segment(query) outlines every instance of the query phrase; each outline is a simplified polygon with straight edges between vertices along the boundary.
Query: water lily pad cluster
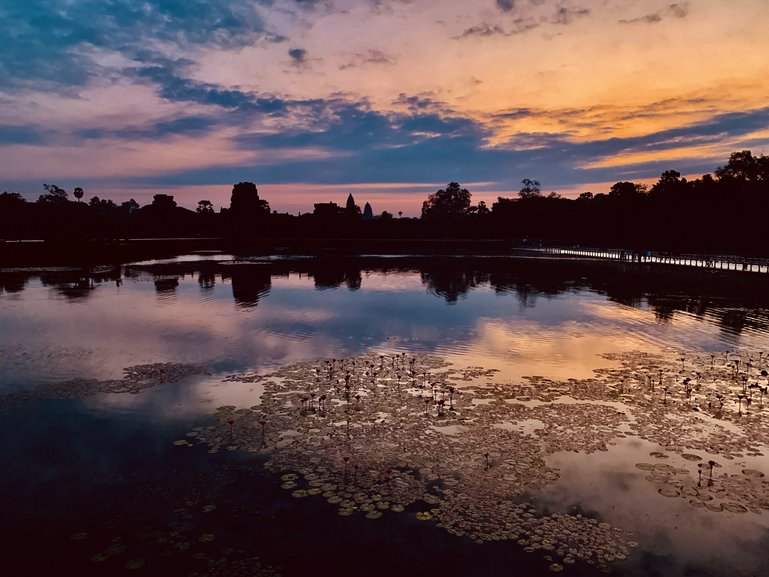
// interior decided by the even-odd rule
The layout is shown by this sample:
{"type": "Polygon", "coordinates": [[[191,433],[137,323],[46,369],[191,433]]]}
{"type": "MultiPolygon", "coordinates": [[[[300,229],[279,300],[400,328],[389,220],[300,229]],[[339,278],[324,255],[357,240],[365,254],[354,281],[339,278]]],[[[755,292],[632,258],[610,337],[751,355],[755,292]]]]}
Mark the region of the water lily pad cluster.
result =
{"type": "Polygon", "coordinates": [[[745,468],[735,473],[719,472],[722,466],[714,460],[705,461],[698,457],[698,462],[695,468],[677,467],[664,463],[637,463],[636,468],[647,471],[646,480],[657,485],[659,494],[665,497],[686,499],[690,505],[716,512],[727,511],[733,513],[760,513],[769,510],[769,482],[763,472],[745,468]]]}
{"type": "Polygon", "coordinates": [[[433,355],[379,354],[295,364],[268,375],[231,375],[228,380],[261,383],[265,394],[251,407],[221,406],[216,413],[219,425],[191,431],[183,444],[205,443],[210,451],[243,449],[265,454],[268,468],[282,476],[283,487],[298,499],[317,496],[336,506],[341,516],[361,514],[370,519],[401,512],[476,541],[515,541],[528,551],[539,551],[554,560],[553,572],[580,561],[605,568],[629,555],[634,545],[631,534],[592,518],[564,513],[539,513],[530,496],[560,478],[560,471],[547,465],[549,456],[561,452],[589,453],[608,450],[626,436],[644,439],[660,447],[651,454],[658,462],[636,464],[635,472],[657,485],[659,499],[682,497],[705,511],[760,512],[769,508],[769,485],[763,472],[745,462],[747,458],[763,456],[769,444],[769,418],[764,410],[769,356],[758,353],[699,353],[666,349],[658,354],[630,353],[606,355],[616,366],[596,370],[591,378],[556,380],[534,375],[514,384],[494,382],[495,372],[478,367],[458,368],[433,355]]]}
{"type": "Polygon", "coordinates": [[[124,393],[137,394],[158,385],[177,382],[194,375],[209,374],[208,370],[202,366],[191,364],[167,362],[131,366],[124,369],[124,375],[122,379],[114,379],[104,380],[79,378],[53,383],[46,383],[31,389],[7,395],[0,396],[0,406],[11,406],[15,403],[33,402],[44,399],[78,399],[101,393],[124,393]]]}
{"type": "Polygon", "coordinates": [[[745,456],[763,456],[769,441],[769,374],[765,367],[769,366],[769,360],[763,353],[729,352],[715,354],[674,351],[667,351],[657,355],[634,353],[606,355],[621,364],[617,369],[597,371],[608,397],[620,400],[633,416],[629,429],[635,435],[681,453],[686,450],[700,450],[728,460],[740,459],[745,456]],[[619,395],[620,386],[625,388],[619,395]]]}
{"type": "Polygon", "coordinates": [[[658,444],[664,451],[653,452],[651,456],[662,459],[675,454],[692,465],[676,467],[665,463],[639,463],[635,467],[647,470],[646,480],[657,484],[660,496],[686,498],[693,506],[715,512],[726,511],[736,513],[752,512],[759,513],[769,509],[769,485],[764,472],[754,468],[746,459],[764,456],[769,448],[769,398],[767,394],[769,354],[748,351],[711,353],[671,350],[655,355],[644,353],[629,353],[605,355],[618,362],[619,368],[596,371],[591,398],[602,387],[607,398],[621,401],[631,419],[626,426],[627,434],[658,444]]]}
{"type": "Polygon", "coordinates": [[[524,502],[498,501],[484,501],[464,493],[444,492],[441,506],[432,511],[438,524],[457,536],[467,536],[477,541],[515,541],[528,552],[540,551],[552,556],[557,555],[563,564],[570,565],[581,561],[607,570],[613,562],[625,559],[638,544],[630,540],[630,535],[625,531],[581,514],[554,513],[547,515],[538,514],[530,504],[524,502]]]}
{"type": "Polygon", "coordinates": [[[256,451],[268,456],[267,467],[281,475],[282,487],[298,499],[317,496],[336,506],[341,516],[361,514],[373,520],[388,514],[406,513],[478,542],[501,540],[520,541],[527,549],[559,556],[562,563],[585,562],[604,567],[630,553],[630,534],[592,519],[562,514],[537,514],[527,495],[559,479],[560,472],[546,465],[546,454],[563,450],[603,450],[613,437],[623,435],[619,428],[628,419],[616,408],[595,404],[567,404],[544,401],[545,388],[512,397],[506,385],[488,384],[494,372],[478,367],[459,369],[432,355],[372,354],[346,359],[329,359],[287,366],[267,376],[243,375],[247,382],[260,382],[264,391],[259,403],[249,408],[222,406],[215,413],[220,426],[193,429],[184,443],[204,443],[211,452],[224,449],[256,451]],[[543,422],[540,429],[518,426],[525,421],[543,422]],[[529,405],[527,401],[537,394],[540,404],[529,405]]]}

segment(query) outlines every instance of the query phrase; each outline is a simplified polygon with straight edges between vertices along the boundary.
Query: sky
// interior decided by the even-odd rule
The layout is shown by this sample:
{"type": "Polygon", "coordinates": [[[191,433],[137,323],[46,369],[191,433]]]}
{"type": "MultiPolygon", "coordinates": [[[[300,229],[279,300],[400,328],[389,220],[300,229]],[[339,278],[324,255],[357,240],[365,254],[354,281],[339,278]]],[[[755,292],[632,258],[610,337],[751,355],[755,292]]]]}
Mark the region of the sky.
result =
{"type": "Polygon", "coordinates": [[[742,150],[769,155],[769,3],[765,0],[693,0],[678,2],[643,0],[1,0],[0,13],[0,188],[36,201],[45,183],[85,188],[85,196],[148,204],[155,193],[172,194],[179,205],[193,209],[202,198],[227,207],[234,182],[253,181],[274,210],[293,213],[312,211],[314,202],[344,202],[351,192],[360,206],[369,201],[373,209],[417,217],[426,196],[454,180],[470,190],[474,203],[516,196],[524,177],[540,181],[543,191],[573,197],[584,191],[605,192],[617,181],[653,183],[668,168],[694,178],[725,164],[731,152],[742,150]]]}

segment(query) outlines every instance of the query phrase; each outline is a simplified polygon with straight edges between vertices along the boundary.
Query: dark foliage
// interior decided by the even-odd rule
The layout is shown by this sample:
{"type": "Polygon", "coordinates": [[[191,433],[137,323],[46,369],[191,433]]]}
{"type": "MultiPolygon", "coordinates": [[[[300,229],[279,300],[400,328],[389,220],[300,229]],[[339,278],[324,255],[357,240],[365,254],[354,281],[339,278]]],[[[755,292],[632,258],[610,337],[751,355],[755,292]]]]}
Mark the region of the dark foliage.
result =
{"type": "Polygon", "coordinates": [[[21,195],[11,192],[0,193],[0,239],[57,239],[80,240],[156,237],[217,237],[253,241],[261,239],[359,239],[363,242],[385,239],[411,240],[495,239],[513,242],[613,247],[625,249],[712,253],[725,252],[769,256],[769,238],[764,220],[769,213],[769,157],[741,151],[732,153],[725,165],[697,179],[688,180],[675,170],[666,170],[652,187],[628,181],[617,182],[605,193],[582,192],[577,199],[565,199],[554,193],[543,195],[539,182],[526,178],[516,198],[499,198],[489,209],[483,201],[473,206],[470,191],[454,181],[429,196],[423,204],[421,219],[396,217],[386,210],[376,217],[368,204],[364,215],[350,194],[344,207],[332,202],[317,203],[312,214],[295,215],[271,213],[268,201],[260,198],[255,183],[241,182],[233,186],[230,207],[216,212],[210,200],[199,200],[196,212],[179,207],[170,195],[157,194],[151,204],[140,208],[134,200],[118,204],[94,195],[88,203],[80,202],[83,191],[80,187],[72,191],[78,202],[70,201],[65,190],[55,185],[44,184],[45,193],[34,203],[26,202],[21,195]]]}

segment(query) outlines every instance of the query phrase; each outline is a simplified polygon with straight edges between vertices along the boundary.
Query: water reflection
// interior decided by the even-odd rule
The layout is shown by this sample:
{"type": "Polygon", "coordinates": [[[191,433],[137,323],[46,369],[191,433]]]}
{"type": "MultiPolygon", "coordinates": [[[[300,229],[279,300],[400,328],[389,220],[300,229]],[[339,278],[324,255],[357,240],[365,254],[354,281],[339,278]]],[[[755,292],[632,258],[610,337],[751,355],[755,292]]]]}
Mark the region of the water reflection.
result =
{"type": "MultiPolygon", "coordinates": [[[[635,308],[652,310],[660,321],[669,321],[678,312],[690,313],[701,318],[709,315],[720,322],[728,332],[739,333],[746,327],[765,331],[767,324],[766,308],[769,303],[765,283],[757,282],[738,291],[728,278],[711,278],[705,287],[699,275],[674,275],[678,278],[667,279],[658,272],[628,271],[609,262],[604,266],[586,262],[583,269],[572,263],[558,263],[519,259],[474,261],[468,260],[437,261],[432,259],[375,260],[369,259],[342,260],[341,259],[272,261],[247,264],[190,262],[126,267],[121,274],[130,278],[150,277],[160,293],[178,288],[178,273],[197,274],[200,288],[212,289],[218,279],[232,282],[234,301],[247,307],[257,306],[260,297],[268,294],[272,277],[287,278],[292,275],[312,277],[316,288],[335,288],[344,284],[351,289],[361,289],[364,271],[373,291],[378,289],[379,277],[395,273],[403,276],[417,271],[422,284],[429,292],[451,304],[476,289],[488,286],[497,293],[514,295],[523,307],[535,307],[537,298],[588,291],[604,295],[611,301],[635,308]]],[[[39,277],[43,284],[87,298],[94,287],[106,279],[122,280],[120,272],[107,275],[86,271],[52,273],[0,274],[0,281],[5,292],[21,292],[31,278],[39,277]]]]}
{"type": "MultiPolygon", "coordinates": [[[[148,262],[93,270],[0,272],[0,392],[12,391],[71,378],[120,378],[124,366],[171,361],[204,364],[213,374],[151,389],[140,395],[103,394],[87,398],[78,409],[100,415],[111,432],[112,414],[127,422],[142,421],[142,430],[205,418],[221,405],[250,406],[258,404],[262,384],[224,381],[227,373],[248,370],[263,373],[299,361],[349,356],[368,351],[435,352],[459,366],[473,365],[500,370],[491,380],[501,384],[516,383],[525,376],[541,375],[560,379],[589,377],[595,368],[610,365],[601,353],[657,350],[670,346],[716,351],[738,348],[769,351],[769,294],[764,278],[694,271],[665,272],[609,263],[559,262],[541,259],[388,258],[258,259],[209,258],[148,262]]],[[[589,510],[616,525],[635,530],[648,547],[643,558],[622,569],[625,575],[681,575],[712,561],[715,574],[728,574],[727,567],[761,566],[768,520],[722,514],[716,522],[675,500],[658,510],[649,510],[656,489],[633,470],[633,463],[648,460],[649,446],[628,439],[603,452],[586,455],[554,454],[548,464],[562,470],[561,480],[537,496],[551,510],[589,510]],[[729,547],[723,545],[724,534],[730,534],[729,547]]],[[[100,444],[92,456],[109,472],[126,465],[125,454],[100,444]]],[[[50,451],[41,449],[27,460],[52,463],[48,468],[33,469],[54,478],[68,464],[50,461],[50,451]]],[[[171,448],[171,435],[152,447],[159,463],[171,448]]],[[[37,428],[42,448],[50,439],[37,428]]],[[[87,451],[72,440],[71,452],[87,451]]],[[[34,422],[49,422],[42,411],[34,422]]]]}
{"type": "Polygon", "coordinates": [[[22,274],[7,273],[5,274],[0,274],[0,295],[6,293],[11,294],[23,291],[27,283],[29,276],[22,274]]]}
{"type": "Polygon", "coordinates": [[[324,266],[318,268],[313,271],[314,281],[315,288],[321,289],[332,288],[336,288],[344,284],[350,290],[356,290],[361,287],[362,279],[360,268],[348,265],[338,266],[332,261],[326,261],[324,266]]]}
{"type": "Polygon", "coordinates": [[[451,304],[456,303],[459,298],[464,296],[470,290],[484,283],[489,283],[489,275],[473,270],[456,269],[447,267],[434,267],[421,271],[420,275],[423,285],[432,293],[444,299],[447,303],[451,304]]]}
{"type": "Polygon", "coordinates": [[[214,271],[204,270],[200,270],[198,278],[198,282],[202,291],[205,292],[212,290],[215,286],[216,282],[216,275],[214,271]]]}
{"type": "Polygon", "coordinates": [[[218,282],[231,282],[233,300],[242,308],[255,308],[269,292],[273,278],[287,278],[294,275],[312,278],[315,289],[330,289],[344,286],[353,291],[363,288],[364,277],[371,290],[379,290],[381,279],[389,275],[417,275],[423,287],[430,293],[450,305],[487,286],[497,294],[514,296],[521,308],[537,308],[539,299],[587,291],[602,295],[611,302],[641,310],[651,310],[657,323],[668,324],[680,314],[718,323],[727,344],[735,344],[733,336],[748,330],[766,333],[769,322],[769,283],[760,275],[731,275],[705,271],[662,270],[615,263],[556,261],[546,259],[500,258],[473,259],[443,258],[353,258],[218,260],[209,255],[202,259],[181,258],[170,261],[155,261],[105,269],[38,272],[0,272],[0,295],[23,292],[31,279],[37,279],[70,300],[87,300],[98,286],[110,280],[119,286],[123,279],[149,277],[154,283],[158,295],[172,295],[178,289],[180,275],[196,275],[201,290],[211,291],[218,282]]]}
{"type": "Polygon", "coordinates": [[[173,298],[179,285],[179,277],[175,276],[155,276],[154,283],[156,293],[159,299],[173,298]]]}
{"type": "Polygon", "coordinates": [[[234,265],[225,267],[221,275],[223,281],[229,280],[232,285],[232,296],[238,306],[245,309],[254,308],[258,305],[260,299],[269,292],[271,285],[271,276],[269,268],[262,265],[234,265]]]}
{"type": "MultiPolygon", "coordinates": [[[[536,497],[547,508],[569,513],[586,512],[597,514],[608,522],[632,531],[645,546],[642,559],[624,569],[624,574],[640,576],[653,574],[676,575],[700,574],[701,568],[708,567],[715,574],[763,574],[769,567],[762,544],[767,540],[769,521],[766,516],[724,514],[715,516],[706,509],[694,509],[684,499],[660,499],[656,485],[644,480],[645,472],[634,467],[635,463],[653,461],[648,453],[660,449],[657,445],[635,438],[618,440],[608,451],[588,454],[558,453],[549,456],[547,462],[561,471],[561,479],[537,493],[536,497]]],[[[666,462],[674,466],[692,469],[693,465],[671,452],[666,462]]]]}
{"type": "Polygon", "coordinates": [[[625,350],[650,350],[683,344],[700,349],[766,348],[769,331],[769,295],[764,277],[695,271],[659,271],[614,263],[562,262],[544,259],[496,258],[423,258],[215,259],[209,256],[201,260],[160,261],[88,270],[18,271],[0,272],[0,348],[4,353],[0,365],[9,375],[0,385],[21,387],[47,376],[113,378],[130,364],[173,361],[200,362],[221,370],[278,365],[320,356],[344,356],[376,347],[386,350],[438,351],[456,360],[471,359],[504,369],[506,379],[539,373],[559,377],[584,376],[603,363],[597,354],[625,350]],[[57,299],[45,299],[40,291],[53,291],[57,299]]]}

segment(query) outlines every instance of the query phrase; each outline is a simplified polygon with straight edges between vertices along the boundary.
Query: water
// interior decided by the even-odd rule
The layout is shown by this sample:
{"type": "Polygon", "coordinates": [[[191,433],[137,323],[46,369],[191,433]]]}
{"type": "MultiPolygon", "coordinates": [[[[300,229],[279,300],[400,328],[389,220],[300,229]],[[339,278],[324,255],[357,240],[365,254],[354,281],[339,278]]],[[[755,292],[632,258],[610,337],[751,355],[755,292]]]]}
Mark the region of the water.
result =
{"type": "MultiPolygon", "coordinates": [[[[769,294],[764,280],[704,271],[671,271],[614,263],[561,262],[548,259],[376,257],[311,259],[205,254],[91,270],[7,271],[0,273],[0,393],[15,394],[72,379],[119,379],[128,366],[165,362],[201,364],[210,373],[144,390],[141,394],[101,393],[67,400],[38,398],[3,409],[0,486],[10,502],[0,537],[25,554],[29,569],[67,567],[89,575],[141,571],[157,575],[172,566],[180,575],[226,567],[230,573],[269,574],[250,558],[281,566],[287,576],[317,569],[321,558],[327,569],[346,575],[425,574],[445,575],[508,574],[512,565],[527,574],[550,574],[547,560],[512,543],[477,544],[407,519],[371,522],[341,518],[323,501],[297,505],[262,469],[258,457],[237,453],[209,455],[199,447],[180,449],[172,444],[192,427],[215,424],[212,415],[219,405],[253,406],[263,390],[259,383],[225,382],[226,374],[249,371],[264,374],[293,363],[376,353],[434,353],[457,365],[499,369],[486,383],[507,386],[536,375],[553,379],[588,378],[595,369],[617,367],[602,354],[685,348],[694,352],[769,351],[769,294]],[[34,554],[43,546],[52,552],[48,565],[34,554]],[[347,544],[342,555],[330,535],[329,528],[347,544]],[[388,555],[394,545],[407,552],[395,559],[388,555]],[[208,502],[216,504],[216,511],[202,512],[208,502]],[[198,538],[210,532],[217,537],[210,542],[198,538]]],[[[618,574],[699,575],[754,574],[769,534],[768,512],[738,516],[723,512],[717,520],[676,500],[650,510],[657,489],[632,472],[634,463],[650,459],[648,442],[628,437],[607,453],[551,455],[549,464],[562,470],[562,477],[536,497],[550,511],[584,510],[638,535],[640,551],[613,568],[618,574]],[[719,545],[723,564],[715,563],[711,552],[719,545]]],[[[565,574],[591,574],[594,568],[567,566],[565,574]]],[[[752,466],[769,474],[769,462],[755,457],[752,466]]]]}

